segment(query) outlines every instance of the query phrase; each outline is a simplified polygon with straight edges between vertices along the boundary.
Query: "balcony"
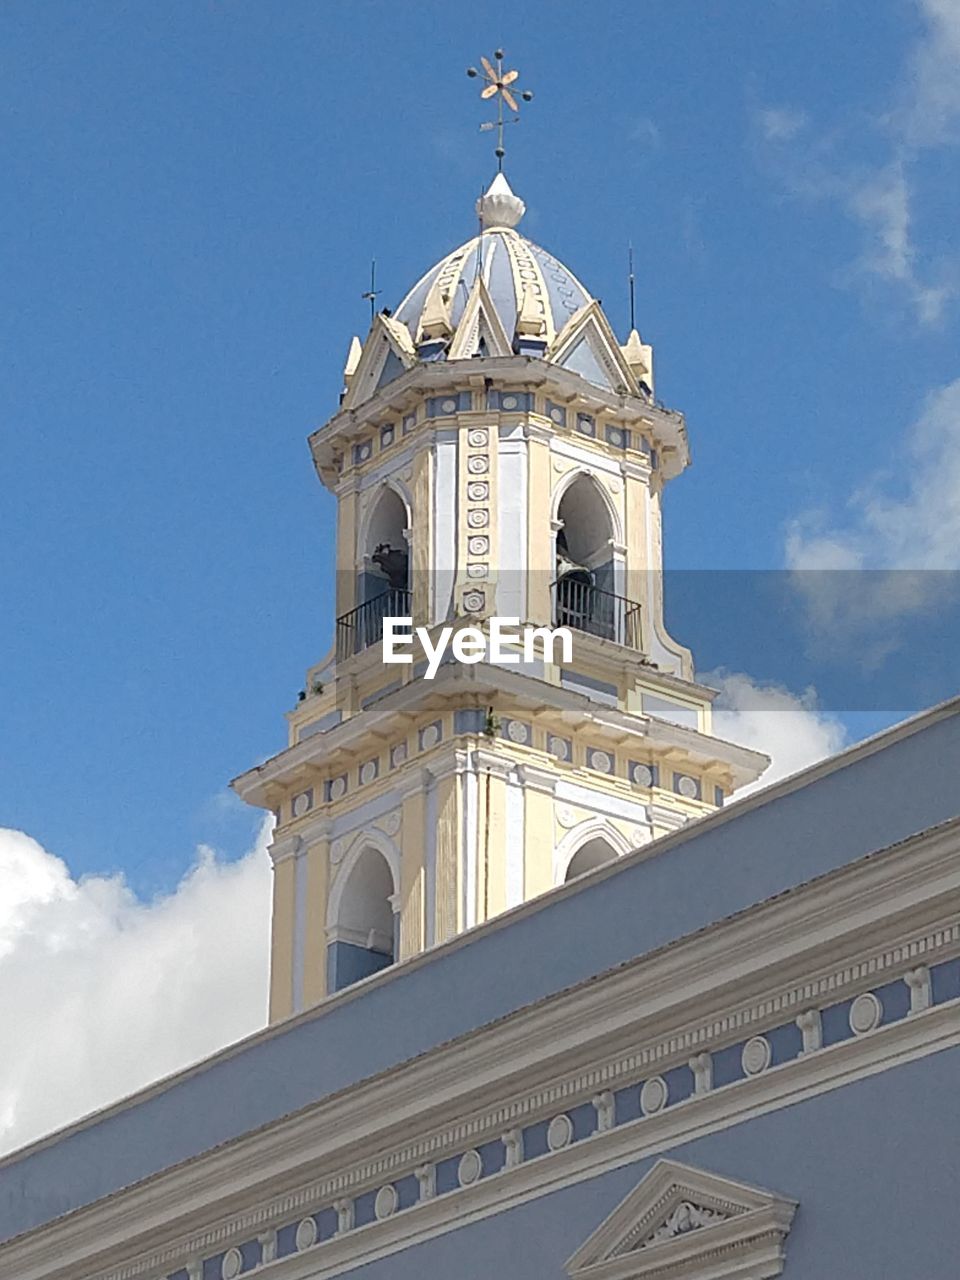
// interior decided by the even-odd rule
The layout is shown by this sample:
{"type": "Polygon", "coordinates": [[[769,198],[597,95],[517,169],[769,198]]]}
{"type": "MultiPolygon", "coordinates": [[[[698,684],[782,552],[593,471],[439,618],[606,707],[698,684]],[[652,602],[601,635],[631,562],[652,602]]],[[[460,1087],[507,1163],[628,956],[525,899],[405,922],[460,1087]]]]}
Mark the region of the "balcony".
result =
{"type": "Polygon", "coordinates": [[[551,595],[553,603],[553,625],[567,627],[580,632],[611,640],[621,645],[639,650],[641,646],[640,619],[640,607],[639,603],[601,589],[577,577],[567,576],[551,583],[551,595]]]}
{"type": "Polygon", "coordinates": [[[336,622],[336,661],[341,662],[382,640],[383,619],[387,617],[410,617],[412,608],[412,593],[407,589],[391,588],[338,618],[336,622]]]}

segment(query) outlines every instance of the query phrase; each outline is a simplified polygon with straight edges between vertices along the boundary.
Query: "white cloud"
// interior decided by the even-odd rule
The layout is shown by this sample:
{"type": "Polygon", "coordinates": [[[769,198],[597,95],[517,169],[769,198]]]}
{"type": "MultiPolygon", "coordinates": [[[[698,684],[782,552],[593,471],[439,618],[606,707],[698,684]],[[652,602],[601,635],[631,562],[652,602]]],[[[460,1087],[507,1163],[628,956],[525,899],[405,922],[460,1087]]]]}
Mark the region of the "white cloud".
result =
{"type": "Polygon", "coordinates": [[[721,691],[713,709],[713,732],[718,737],[765,753],[771,757],[771,765],[757,782],[741,789],[735,794],[740,798],[840,751],[846,744],[846,732],[842,722],[818,708],[815,691],[808,690],[799,696],[778,685],[757,683],[747,675],[720,671],[699,676],[708,684],[721,691]]]}
{"type": "Polygon", "coordinates": [[[955,0],[920,0],[920,7],[927,24],[926,32],[910,56],[904,105],[897,114],[897,126],[908,143],[915,146],[934,146],[957,141],[957,129],[960,124],[960,4],[955,0]]]}
{"type": "Polygon", "coordinates": [[[903,158],[894,160],[884,168],[852,181],[847,189],[846,204],[851,215],[861,227],[866,241],[864,250],[854,269],[856,273],[902,287],[923,325],[934,325],[941,319],[946,305],[956,292],[952,283],[943,278],[937,283],[925,283],[917,266],[917,249],[912,230],[912,192],[907,180],[903,158]]]}
{"type": "Polygon", "coordinates": [[[801,110],[787,106],[762,108],[758,113],[757,120],[762,135],[768,142],[781,142],[793,140],[805,127],[807,122],[806,114],[801,110]]]}
{"type": "Polygon", "coordinates": [[[855,640],[859,665],[876,670],[904,644],[896,623],[952,603],[960,583],[956,573],[960,566],[960,383],[958,379],[930,395],[918,420],[906,433],[894,469],[876,472],[850,497],[840,513],[808,512],[791,522],[786,531],[785,560],[806,609],[814,637],[855,640]]]}
{"type": "Polygon", "coordinates": [[[264,1025],[266,1018],[271,884],[267,845],[271,826],[266,822],[252,850],[236,863],[219,862],[210,849],[200,848],[195,865],[173,893],[146,903],[139,901],[121,876],[74,879],[65,863],[23,832],[0,828],[0,1024],[7,1030],[0,1082],[0,1151],[11,1150],[207,1055],[264,1025]]]}
{"type": "Polygon", "coordinates": [[[847,501],[845,518],[829,520],[821,513],[810,513],[793,522],[787,532],[786,559],[791,569],[954,570],[960,568],[960,378],[930,395],[918,420],[907,433],[893,472],[876,474],[847,501]],[[899,493],[891,486],[891,475],[904,478],[899,493]]]}
{"type": "Polygon", "coordinates": [[[808,201],[832,201],[860,229],[864,246],[849,270],[839,273],[840,282],[899,289],[923,327],[939,324],[949,303],[958,296],[957,262],[928,237],[917,237],[918,173],[916,161],[922,150],[960,141],[960,2],[956,0],[921,0],[920,10],[927,26],[908,55],[890,108],[879,114],[852,112],[849,119],[816,137],[811,135],[804,112],[792,106],[768,106],[755,112],[755,126],[781,182],[792,195],[808,201]],[[877,164],[864,165],[862,158],[866,148],[880,144],[886,157],[877,164]]]}
{"type": "Polygon", "coordinates": [[[641,150],[655,150],[659,148],[661,140],[661,133],[659,127],[653,119],[647,116],[643,116],[634,120],[627,133],[628,139],[631,143],[638,144],[641,150]]]}

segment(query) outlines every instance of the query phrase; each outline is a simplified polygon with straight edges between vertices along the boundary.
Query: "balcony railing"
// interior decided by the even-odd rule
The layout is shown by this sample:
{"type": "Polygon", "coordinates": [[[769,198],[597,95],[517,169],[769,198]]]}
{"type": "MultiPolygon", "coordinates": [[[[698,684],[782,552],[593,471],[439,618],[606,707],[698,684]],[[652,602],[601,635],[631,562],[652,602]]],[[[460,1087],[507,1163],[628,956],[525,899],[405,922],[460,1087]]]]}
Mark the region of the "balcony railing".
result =
{"type": "Polygon", "coordinates": [[[391,588],[338,618],[336,622],[336,657],[338,661],[343,661],[370,646],[382,641],[383,619],[387,617],[411,617],[412,594],[409,590],[391,588]]]}
{"type": "Polygon", "coordinates": [[[636,649],[640,649],[640,603],[598,588],[590,583],[568,577],[556,580],[551,586],[554,625],[567,627],[585,633],[612,640],[624,646],[636,649]]]}

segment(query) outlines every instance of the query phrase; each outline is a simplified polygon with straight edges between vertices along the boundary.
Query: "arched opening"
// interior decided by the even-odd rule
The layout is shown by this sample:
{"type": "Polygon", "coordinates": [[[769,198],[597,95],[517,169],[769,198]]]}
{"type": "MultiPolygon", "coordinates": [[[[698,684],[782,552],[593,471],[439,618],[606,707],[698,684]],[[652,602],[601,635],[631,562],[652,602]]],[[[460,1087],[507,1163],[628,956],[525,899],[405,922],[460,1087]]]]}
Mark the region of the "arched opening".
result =
{"type": "Polygon", "coordinates": [[[558,528],[556,545],[555,600],[556,624],[613,639],[620,639],[622,628],[618,598],[614,595],[613,525],[610,512],[595,480],[581,473],[563,493],[557,512],[558,528]]]}
{"type": "Polygon", "coordinates": [[[595,836],[584,844],[576,853],[568,865],[564,879],[565,883],[612,861],[618,856],[615,850],[607,840],[600,836],[595,836]]]}
{"type": "Polygon", "coordinates": [[[337,658],[343,660],[380,641],[382,637],[384,617],[409,617],[411,604],[409,553],[405,532],[408,526],[408,514],[404,501],[394,489],[384,483],[379,491],[361,538],[355,609],[337,619],[337,658]]]}
{"type": "Polygon", "coordinates": [[[397,956],[397,924],[393,904],[395,889],[392,871],[385,857],[375,848],[367,846],[349,869],[339,901],[335,922],[328,932],[328,986],[331,991],[339,990],[392,964],[397,956]]]}
{"type": "Polygon", "coordinates": [[[363,565],[363,579],[359,596],[360,602],[367,602],[390,590],[405,591],[409,589],[409,553],[404,531],[407,527],[407,512],[403,501],[397,492],[385,484],[379,494],[367,525],[362,549],[363,565]]]}

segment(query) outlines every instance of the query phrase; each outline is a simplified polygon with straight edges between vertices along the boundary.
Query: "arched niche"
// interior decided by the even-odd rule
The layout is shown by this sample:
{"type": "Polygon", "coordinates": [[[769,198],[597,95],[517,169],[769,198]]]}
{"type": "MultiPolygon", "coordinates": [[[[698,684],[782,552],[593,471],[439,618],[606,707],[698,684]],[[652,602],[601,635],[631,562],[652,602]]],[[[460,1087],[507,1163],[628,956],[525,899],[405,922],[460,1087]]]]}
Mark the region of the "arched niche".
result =
{"type": "Polygon", "coordinates": [[[407,538],[409,515],[405,502],[398,492],[388,484],[384,484],[377,493],[363,526],[360,549],[361,581],[357,599],[362,603],[378,598],[388,591],[408,591],[410,587],[409,552],[407,538]]]}
{"type": "Polygon", "coordinates": [[[393,870],[385,854],[371,843],[362,842],[341,870],[329,904],[327,933],[328,947],[328,988],[332,993],[395,963],[398,953],[398,924],[395,908],[397,890],[393,870]]]}
{"type": "Polygon", "coordinates": [[[622,640],[623,620],[622,602],[617,598],[614,546],[618,541],[616,519],[607,496],[595,478],[585,473],[578,473],[562,492],[556,510],[555,597],[555,623],[610,639],[622,640]]]}
{"type": "Polygon", "coordinates": [[[569,862],[564,877],[564,883],[568,882],[615,860],[619,855],[607,838],[598,835],[593,837],[581,845],[569,862]]]}

